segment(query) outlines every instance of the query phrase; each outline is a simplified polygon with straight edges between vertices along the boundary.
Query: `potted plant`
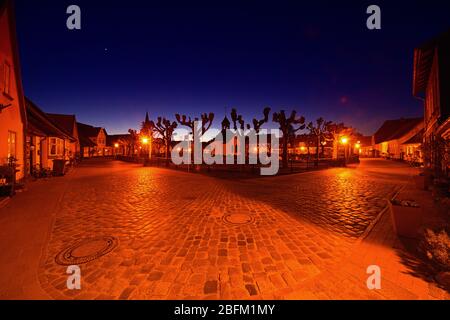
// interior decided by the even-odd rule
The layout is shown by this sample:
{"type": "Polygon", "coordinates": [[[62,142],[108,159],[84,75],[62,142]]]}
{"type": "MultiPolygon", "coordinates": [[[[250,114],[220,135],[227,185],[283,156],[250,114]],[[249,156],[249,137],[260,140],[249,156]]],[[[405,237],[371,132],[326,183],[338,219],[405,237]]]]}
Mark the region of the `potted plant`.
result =
{"type": "Polygon", "coordinates": [[[392,199],[389,203],[392,220],[393,222],[394,230],[399,236],[409,238],[417,238],[419,234],[419,230],[421,225],[422,219],[422,209],[418,203],[413,200],[408,200],[392,199]]]}
{"type": "Polygon", "coordinates": [[[431,263],[431,267],[435,275],[435,279],[440,285],[450,291],[450,238],[447,231],[444,229],[439,232],[434,232],[433,230],[427,229],[424,234],[424,237],[419,247],[420,252],[425,256],[427,260],[431,263]]]}

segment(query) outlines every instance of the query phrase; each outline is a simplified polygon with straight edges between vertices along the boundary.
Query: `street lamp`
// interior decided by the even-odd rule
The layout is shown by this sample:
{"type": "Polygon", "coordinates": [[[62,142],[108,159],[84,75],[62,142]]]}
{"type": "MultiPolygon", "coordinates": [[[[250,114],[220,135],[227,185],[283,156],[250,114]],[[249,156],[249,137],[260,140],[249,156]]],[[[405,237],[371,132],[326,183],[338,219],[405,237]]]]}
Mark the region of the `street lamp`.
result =
{"type": "Polygon", "coordinates": [[[149,158],[151,161],[152,157],[152,138],[150,137],[151,138],[145,137],[142,138],[142,142],[144,145],[148,145],[149,151],[149,158]]]}
{"type": "Polygon", "coordinates": [[[348,157],[347,150],[347,146],[349,142],[349,138],[347,136],[343,136],[340,138],[340,142],[344,147],[344,159],[346,162],[348,157]]]}
{"type": "Polygon", "coordinates": [[[349,140],[348,137],[344,136],[340,139],[341,144],[345,145],[348,144],[349,140]]]}

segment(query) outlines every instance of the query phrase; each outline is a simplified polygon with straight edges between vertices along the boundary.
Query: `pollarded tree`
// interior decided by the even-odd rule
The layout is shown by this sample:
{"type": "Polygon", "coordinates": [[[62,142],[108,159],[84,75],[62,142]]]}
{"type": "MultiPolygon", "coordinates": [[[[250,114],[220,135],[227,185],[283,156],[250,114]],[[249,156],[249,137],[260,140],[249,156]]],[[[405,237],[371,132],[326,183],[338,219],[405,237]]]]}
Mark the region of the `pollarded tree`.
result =
{"type": "Polygon", "coordinates": [[[132,129],[129,129],[129,155],[134,157],[136,148],[139,142],[139,136],[136,130],[132,129]]]}
{"type": "Polygon", "coordinates": [[[269,121],[269,117],[271,110],[272,109],[268,107],[264,109],[263,113],[264,117],[263,119],[259,120],[255,118],[253,120],[253,127],[256,133],[258,134],[260,131],[262,126],[269,121]]]}
{"type": "MultiPolygon", "coordinates": [[[[194,140],[195,131],[199,129],[195,127],[195,122],[200,122],[201,124],[201,134],[204,135],[211,127],[213,123],[215,115],[212,113],[206,114],[208,113],[203,113],[201,116],[201,120],[197,118],[192,119],[192,118],[185,115],[176,114],[176,120],[177,120],[179,124],[185,126],[189,128],[193,138],[194,140]]],[[[195,153],[193,151],[192,153],[192,157],[193,157],[195,153]]],[[[203,148],[203,142],[202,144],[202,150],[203,148]]]]}
{"type": "Polygon", "coordinates": [[[315,138],[316,153],[315,166],[318,166],[319,162],[320,152],[320,148],[322,145],[322,153],[323,151],[323,147],[322,142],[326,142],[327,138],[328,131],[328,127],[333,123],[331,122],[326,122],[322,117],[318,119],[317,119],[315,125],[312,121],[308,124],[307,128],[311,135],[313,135],[315,138]]]}
{"type": "Polygon", "coordinates": [[[155,123],[152,121],[150,121],[150,125],[153,131],[159,135],[162,139],[164,141],[166,154],[166,159],[170,158],[171,149],[171,145],[172,139],[174,132],[178,125],[175,121],[172,122],[166,118],[158,117],[158,121],[155,123]]]}
{"type": "Polygon", "coordinates": [[[193,119],[189,116],[177,114],[175,115],[178,123],[181,125],[188,127],[190,129],[190,133],[194,136],[195,129],[195,122],[201,122],[201,134],[205,133],[209,130],[212,125],[215,116],[213,112],[208,114],[205,113],[201,115],[201,121],[198,117],[193,119]]]}
{"type": "Polygon", "coordinates": [[[333,144],[333,158],[337,160],[338,154],[338,150],[339,138],[344,132],[348,130],[348,128],[343,124],[345,123],[336,123],[332,122],[328,124],[326,129],[327,133],[326,132],[327,141],[334,143],[333,144]]]}
{"type": "Polygon", "coordinates": [[[245,121],[243,120],[243,116],[238,114],[237,110],[234,107],[231,112],[231,118],[234,126],[234,130],[238,130],[238,128],[242,130],[245,130],[245,121]],[[239,127],[238,125],[239,123],[239,127]]]}
{"type": "Polygon", "coordinates": [[[282,142],[283,140],[283,146],[282,163],[284,168],[288,168],[288,144],[290,139],[295,137],[296,133],[301,130],[305,130],[305,118],[302,116],[297,118],[297,114],[295,110],[291,112],[291,115],[287,118],[284,109],[279,112],[274,113],[273,117],[273,121],[279,124],[279,128],[283,135],[282,142]]]}

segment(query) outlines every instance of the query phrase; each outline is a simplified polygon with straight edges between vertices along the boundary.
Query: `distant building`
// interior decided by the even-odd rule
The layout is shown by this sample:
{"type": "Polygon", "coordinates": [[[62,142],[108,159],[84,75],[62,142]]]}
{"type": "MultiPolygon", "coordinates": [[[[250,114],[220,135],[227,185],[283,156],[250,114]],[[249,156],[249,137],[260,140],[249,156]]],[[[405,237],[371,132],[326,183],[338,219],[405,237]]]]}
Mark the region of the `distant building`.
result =
{"type": "Polygon", "coordinates": [[[375,152],[373,136],[359,136],[358,138],[360,150],[359,153],[360,157],[366,158],[370,158],[375,157],[375,152]]]}
{"type": "Polygon", "coordinates": [[[113,156],[113,148],[107,145],[107,133],[105,129],[100,127],[93,127],[93,126],[81,123],[77,123],[77,127],[80,140],[80,144],[81,152],[83,158],[100,157],[109,156],[113,156]]]}
{"type": "Polygon", "coordinates": [[[129,134],[120,134],[118,135],[108,135],[107,138],[107,146],[113,150],[113,155],[116,156],[125,156],[132,155],[133,153],[131,149],[131,135],[129,134]]]}
{"type": "Polygon", "coordinates": [[[375,156],[379,156],[391,159],[406,160],[412,160],[418,158],[419,162],[422,156],[420,148],[421,144],[416,142],[420,140],[420,136],[424,126],[423,118],[413,118],[411,119],[386,120],[379,130],[374,134],[374,144],[373,148],[375,156]]]}
{"type": "Polygon", "coordinates": [[[436,174],[443,174],[448,177],[450,173],[450,86],[450,30],[440,36],[415,49],[414,58],[413,89],[414,96],[424,100],[424,131],[423,136],[424,140],[425,162],[425,166],[434,169],[436,174]]]}
{"type": "Polygon", "coordinates": [[[26,172],[25,145],[26,112],[20,70],[20,65],[17,42],[14,12],[12,1],[0,1],[0,167],[15,162],[17,171],[16,178],[19,180],[25,177],[26,172]]]}

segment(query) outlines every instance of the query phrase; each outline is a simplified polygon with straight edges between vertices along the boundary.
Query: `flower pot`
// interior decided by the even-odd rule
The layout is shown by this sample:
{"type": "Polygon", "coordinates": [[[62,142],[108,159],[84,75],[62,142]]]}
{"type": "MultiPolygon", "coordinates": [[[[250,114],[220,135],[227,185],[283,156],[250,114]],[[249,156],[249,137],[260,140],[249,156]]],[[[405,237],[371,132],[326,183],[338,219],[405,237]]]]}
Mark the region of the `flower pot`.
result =
{"type": "Polygon", "coordinates": [[[398,236],[409,238],[416,238],[419,236],[419,232],[421,225],[422,219],[422,215],[423,211],[421,207],[411,206],[404,205],[409,201],[391,201],[389,202],[392,221],[393,223],[394,230],[398,236]]]}

